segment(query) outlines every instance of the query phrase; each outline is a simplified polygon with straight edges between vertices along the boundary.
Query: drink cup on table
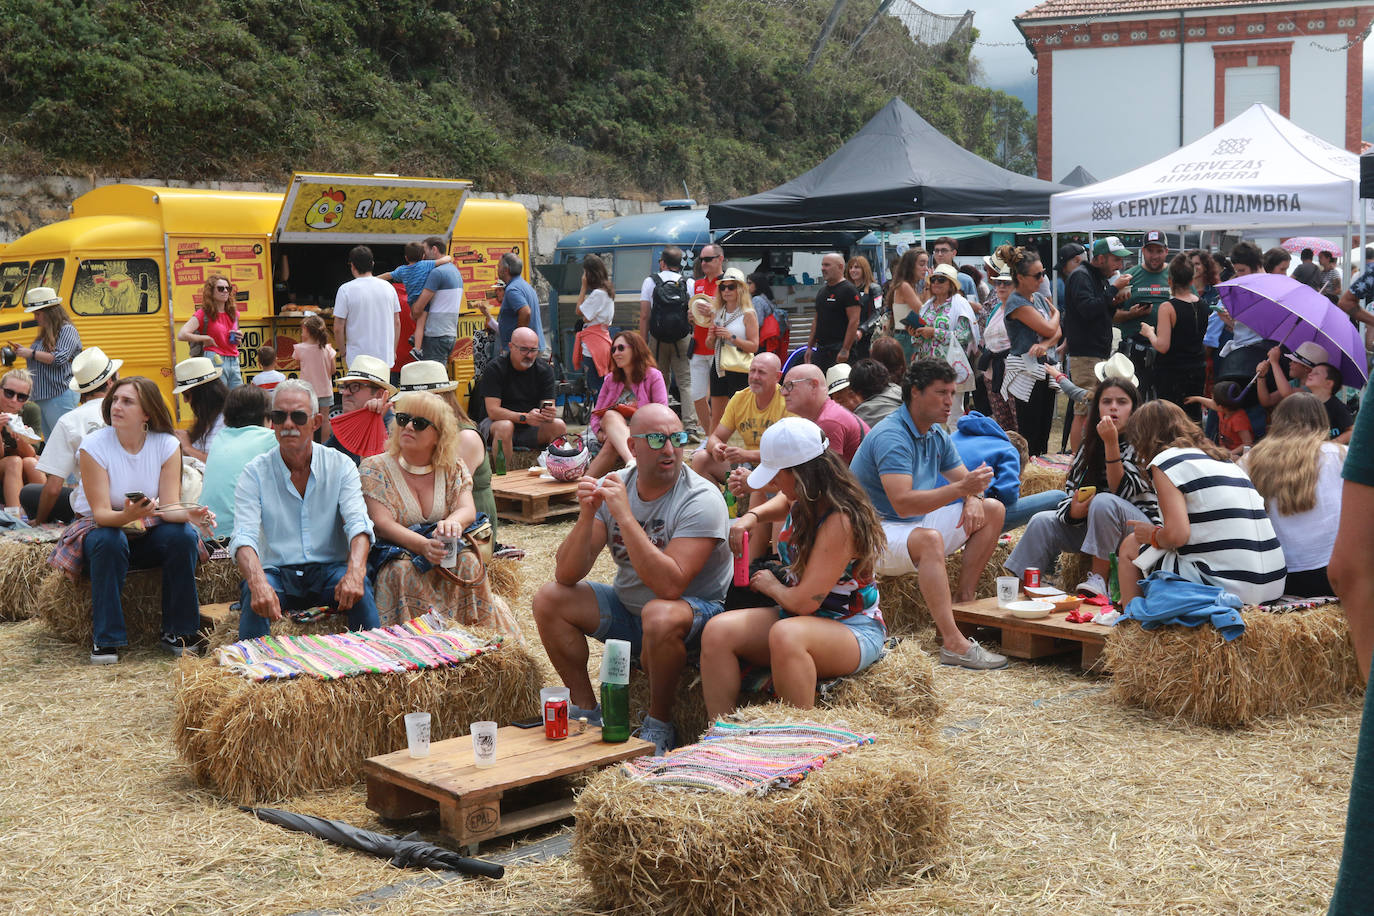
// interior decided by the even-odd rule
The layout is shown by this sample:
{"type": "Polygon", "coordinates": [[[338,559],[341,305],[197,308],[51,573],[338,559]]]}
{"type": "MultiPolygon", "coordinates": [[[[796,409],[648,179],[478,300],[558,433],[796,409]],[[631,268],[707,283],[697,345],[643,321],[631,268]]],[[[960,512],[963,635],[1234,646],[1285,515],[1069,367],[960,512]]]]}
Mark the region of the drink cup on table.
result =
{"type": "Polygon", "coordinates": [[[494,766],[496,761],[497,739],[497,723],[493,721],[480,721],[471,723],[470,728],[473,746],[475,765],[479,768],[486,768],[494,766]]]}
{"type": "Polygon", "coordinates": [[[409,753],[413,759],[429,756],[431,732],[431,714],[419,712],[405,714],[405,721],[409,753]]]}

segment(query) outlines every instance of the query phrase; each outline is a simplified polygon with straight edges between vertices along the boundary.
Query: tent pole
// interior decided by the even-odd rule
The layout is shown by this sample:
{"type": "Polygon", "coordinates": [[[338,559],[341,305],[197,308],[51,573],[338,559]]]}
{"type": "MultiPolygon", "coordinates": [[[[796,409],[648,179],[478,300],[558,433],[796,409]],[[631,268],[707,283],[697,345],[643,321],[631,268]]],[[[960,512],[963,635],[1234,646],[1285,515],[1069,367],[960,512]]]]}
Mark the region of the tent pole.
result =
{"type": "MultiPolygon", "coordinates": [[[[1051,257],[1058,258],[1059,245],[1057,231],[1052,228],[1051,235],[1051,257]]],[[[1062,313],[1063,303],[1055,302],[1055,305],[1059,307],[1062,313]]],[[[1056,279],[1060,279],[1058,271],[1058,266],[1056,263],[1056,279]]],[[[1052,291],[1056,289],[1056,285],[1052,283],[1051,288],[1052,291]]]]}
{"type": "Polygon", "coordinates": [[[920,216],[920,227],[921,247],[929,252],[929,248],[927,243],[926,220],[926,216],[920,216]]]}

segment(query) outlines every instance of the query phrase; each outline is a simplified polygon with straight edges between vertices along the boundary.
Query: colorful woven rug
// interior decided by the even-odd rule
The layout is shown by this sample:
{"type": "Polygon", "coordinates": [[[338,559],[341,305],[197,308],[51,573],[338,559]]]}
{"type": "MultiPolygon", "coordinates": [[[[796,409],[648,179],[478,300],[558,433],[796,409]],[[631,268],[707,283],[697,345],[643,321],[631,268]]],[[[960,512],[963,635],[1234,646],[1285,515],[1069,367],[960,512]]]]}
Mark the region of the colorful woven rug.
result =
{"type": "Polygon", "coordinates": [[[1073,454],[1065,453],[1057,453],[1038,456],[1033,456],[1030,461],[1037,466],[1053,470],[1066,472],[1071,468],[1073,454]]]}
{"type": "Polygon", "coordinates": [[[365,674],[392,673],[456,666],[477,656],[500,648],[500,640],[475,636],[458,627],[448,618],[436,611],[397,625],[364,631],[322,635],[267,637],[241,641],[215,650],[218,663],[253,681],[294,678],[302,675],[329,680],[365,674]]]}
{"type": "Polygon", "coordinates": [[[810,722],[790,723],[738,723],[716,722],[698,743],[680,749],[664,757],[641,757],[623,763],[625,770],[636,779],[653,785],[710,789],[733,794],[765,795],[772,791],[795,785],[830,759],[874,741],[874,737],[810,722]]]}

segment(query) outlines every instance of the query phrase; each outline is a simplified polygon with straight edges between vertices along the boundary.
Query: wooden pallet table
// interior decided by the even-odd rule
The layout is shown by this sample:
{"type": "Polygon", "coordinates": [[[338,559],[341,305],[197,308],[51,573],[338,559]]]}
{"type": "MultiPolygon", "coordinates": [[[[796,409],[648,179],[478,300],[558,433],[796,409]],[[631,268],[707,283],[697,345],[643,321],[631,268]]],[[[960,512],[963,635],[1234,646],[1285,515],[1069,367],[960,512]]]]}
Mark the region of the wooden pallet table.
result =
{"type": "Polygon", "coordinates": [[[578,513],[575,482],[545,480],[526,471],[513,472],[492,476],[492,488],[499,518],[533,524],[537,524],[549,518],[578,513]]]}
{"type": "Polygon", "coordinates": [[[496,766],[484,769],[475,767],[470,735],[432,743],[429,757],[411,758],[407,749],[365,760],[367,806],[384,818],[397,819],[439,808],[442,831],[459,845],[475,845],[482,841],[570,817],[575,803],[568,786],[554,780],[654,752],[654,744],[634,737],[623,743],[603,743],[600,728],[590,726],[584,733],[556,741],[546,739],[542,728],[525,729],[509,726],[498,729],[496,766]]]}
{"type": "Polygon", "coordinates": [[[1029,659],[1044,657],[1076,650],[1081,651],[1081,666],[1088,671],[1097,665],[1108,628],[1097,624],[1068,623],[1064,618],[1067,612],[1052,612],[1048,617],[1037,619],[1022,619],[997,606],[997,599],[993,597],[953,605],[953,616],[962,629],[969,633],[980,626],[1001,629],[1001,652],[1010,656],[1029,659]]]}

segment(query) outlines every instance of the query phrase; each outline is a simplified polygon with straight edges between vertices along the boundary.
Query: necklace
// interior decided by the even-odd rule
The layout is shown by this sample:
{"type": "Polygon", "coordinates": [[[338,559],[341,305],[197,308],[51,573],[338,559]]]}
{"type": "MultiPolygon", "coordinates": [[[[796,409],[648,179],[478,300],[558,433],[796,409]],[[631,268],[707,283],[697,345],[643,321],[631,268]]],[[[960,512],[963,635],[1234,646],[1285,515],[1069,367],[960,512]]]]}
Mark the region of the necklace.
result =
{"type": "Polygon", "coordinates": [[[399,464],[404,471],[413,475],[420,476],[431,474],[433,471],[433,464],[428,464],[419,466],[410,464],[403,456],[398,456],[397,460],[399,464]]]}

